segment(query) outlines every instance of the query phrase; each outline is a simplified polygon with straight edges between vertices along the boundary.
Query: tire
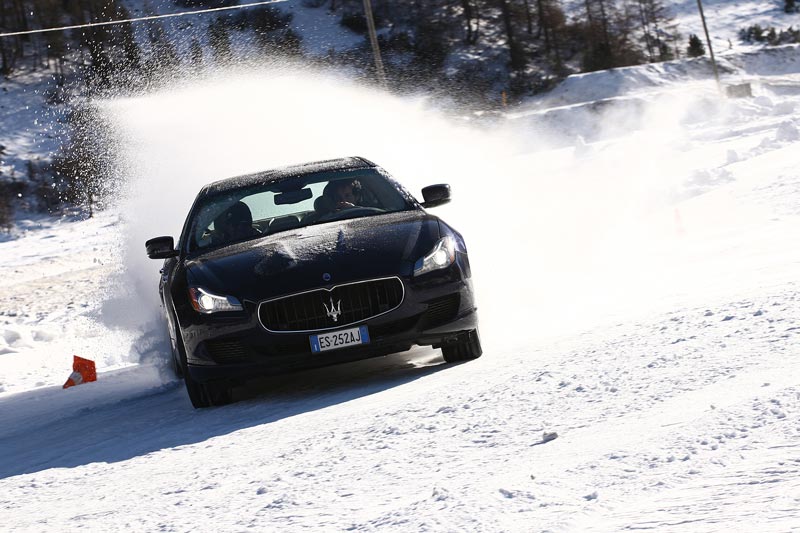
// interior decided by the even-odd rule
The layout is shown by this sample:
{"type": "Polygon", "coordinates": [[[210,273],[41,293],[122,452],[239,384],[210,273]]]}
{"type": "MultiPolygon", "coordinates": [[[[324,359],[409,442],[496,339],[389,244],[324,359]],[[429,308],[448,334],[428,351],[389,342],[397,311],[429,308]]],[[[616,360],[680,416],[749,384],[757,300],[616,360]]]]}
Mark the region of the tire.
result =
{"type": "Polygon", "coordinates": [[[225,405],[232,402],[232,392],[230,384],[226,382],[212,382],[203,384],[196,381],[192,378],[188,369],[188,365],[183,344],[178,332],[176,332],[176,340],[174,348],[173,363],[176,367],[176,373],[179,377],[183,377],[188,395],[193,407],[198,408],[202,408],[225,405]]]}
{"type": "Polygon", "coordinates": [[[181,364],[181,358],[179,350],[177,346],[176,347],[177,342],[173,339],[171,339],[171,350],[170,367],[175,375],[176,377],[180,379],[184,377],[183,368],[181,364]]]}
{"type": "Polygon", "coordinates": [[[477,328],[462,335],[456,343],[448,345],[442,346],[442,353],[445,361],[449,363],[461,362],[476,359],[482,355],[482,349],[479,334],[477,328]]]}
{"type": "Polygon", "coordinates": [[[193,407],[197,409],[211,406],[208,396],[203,385],[193,380],[188,371],[184,370],[184,379],[187,392],[193,407]]]}
{"type": "Polygon", "coordinates": [[[192,378],[188,370],[184,369],[184,378],[188,394],[193,407],[198,408],[226,405],[232,402],[232,393],[230,385],[224,382],[220,383],[198,383],[192,378]]]}
{"type": "Polygon", "coordinates": [[[180,335],[177,329],[177,321],[174,314],[168,311],[169,315],[166,319],[169,339],[170,340],[171,354],[169,365],[176,377],[180,379],[183,378],[183,367],[181,363],[181,355],[182,349],[180,335]],[[176,326],[174,329],[172,325],[173,322],[176,326]],[[172,321],[168,320],[172,317],[172,321]]]}

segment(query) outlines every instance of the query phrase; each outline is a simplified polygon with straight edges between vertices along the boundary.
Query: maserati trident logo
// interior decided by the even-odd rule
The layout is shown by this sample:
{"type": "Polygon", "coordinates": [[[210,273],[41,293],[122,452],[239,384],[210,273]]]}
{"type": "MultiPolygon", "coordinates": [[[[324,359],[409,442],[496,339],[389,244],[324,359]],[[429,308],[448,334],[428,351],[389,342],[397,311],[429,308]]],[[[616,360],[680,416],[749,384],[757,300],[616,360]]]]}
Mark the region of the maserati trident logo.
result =
{"type": "Polygon", "coordinates": [[[340,298],[336,304],[333,303],[332,296],[330,298],[330,309],[323,301],[323,305],[325,308],[327,316],[337,323],[338,318],[341,313],[341,300],[340,298]]]}

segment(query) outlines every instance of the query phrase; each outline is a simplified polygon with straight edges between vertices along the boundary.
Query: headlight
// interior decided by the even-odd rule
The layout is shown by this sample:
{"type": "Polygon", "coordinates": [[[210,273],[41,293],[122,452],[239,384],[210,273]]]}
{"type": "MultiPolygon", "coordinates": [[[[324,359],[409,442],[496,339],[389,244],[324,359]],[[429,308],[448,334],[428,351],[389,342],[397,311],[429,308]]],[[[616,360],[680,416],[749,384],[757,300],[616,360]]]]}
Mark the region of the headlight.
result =
{"type": "Polygon", "coordinates": [[[430,252],[418,260],[414,266],[414,276],[421,275],[433,271],[445,268],[451,265],[455,260],[455,244],[454,240],[450,235],[439,240],[430,252]]]}
{"type": "Polygon", "coordinates": [[[241,303],[235,298],[231,296],[222,296],[213,294],[199,287],[190,287],[189,290],[190,301],[192,306],[198,313],[209,314],[217,312],[234,311],[239,311],[243,310],[241,303]]]}

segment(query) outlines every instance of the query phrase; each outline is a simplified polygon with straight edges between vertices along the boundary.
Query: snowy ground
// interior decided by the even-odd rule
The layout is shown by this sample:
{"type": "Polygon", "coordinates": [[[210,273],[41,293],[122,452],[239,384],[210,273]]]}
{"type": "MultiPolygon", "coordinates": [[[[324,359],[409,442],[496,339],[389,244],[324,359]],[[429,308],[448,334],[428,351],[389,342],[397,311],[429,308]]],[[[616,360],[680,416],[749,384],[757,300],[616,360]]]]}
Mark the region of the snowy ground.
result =
{"type": "MultiPolygon", "coordinates": [[[[613,106],[602,116],[562,111],[564,129],[585,135],[553,144],[528,128],[537,113],[521,112],[493,129],[458,126],[418,104],[367,91],[342,80],[297,73],[233,74],[224,82],[166,92],[149,98],[108,103],[107,111],[127,132],[125,145],[133,147],[130,198],[114,213],[88,221],[30,222],[24,238],[0,243],[3,272],[0,288],[0,523],[10,530],[192,530],[610,531],[647,528],[660,531],[791,530],[800,527],[800,312],[797,275],[800,257],[800,81],[783,60],[767,54],[744,74],[759,81],[753,99],[720,101],[712,82],[664,79],[655,87],[636,80],[657,74],[632,71],[617,95],[624,100],[647,94],[641,107],[613,106]],[[181,386],[162,369],[167,347],[155,300],[158,264],[144,258],[142,241],[154,235],[176,233],[196,188],[215,177],[307,159],[362,154],[382,164],[415,190],[428,183],[450,181],[456,199],[438,212],[467,236],[475,270],[486,356],[461,366],[444,365],[438,352],[427,350],[253,383],[239,391],[237,404],[195,412],[181,386]],[[96,359],[101,371],[98,382],[62,391],[73,353],[96,359]],[[254,109],[254,94],[273,96],[254,109]]],[[[616,72],[592,84],[600,92],[616,84],[616,72]]]]}
{"type": "MultiPolygon", "coordinates": [[[[795,28],[800,24],[800,13],[788,14],[784,12],[785,0],[702,0],[703,9],[715,53],[722,54],[729,50],[747,49],[748,45],[738,42],[738,31],[758,23],[765,28],[774,27],[777,31],[784,30],[791,26],[795,28]]],[[[705,40],[702,24],[696,0],[671,0],[666,3],[674,16],[680,32],[685,36],[693,33],[705,40]]]]}
{"type": "Polygon", "coordinates": [[[58,122],[64,120],[62,106],[50,105],[46,104],[46,94],[56,86],[51,74],[37,72],[18,76],[11,80],[4,77],[0,78],[0,151],[0,176],[13,179],[28,179],[28,172],[26,162],[30,160],[40,164],[49,161],[57,151],[62,133],[58,122]]]}

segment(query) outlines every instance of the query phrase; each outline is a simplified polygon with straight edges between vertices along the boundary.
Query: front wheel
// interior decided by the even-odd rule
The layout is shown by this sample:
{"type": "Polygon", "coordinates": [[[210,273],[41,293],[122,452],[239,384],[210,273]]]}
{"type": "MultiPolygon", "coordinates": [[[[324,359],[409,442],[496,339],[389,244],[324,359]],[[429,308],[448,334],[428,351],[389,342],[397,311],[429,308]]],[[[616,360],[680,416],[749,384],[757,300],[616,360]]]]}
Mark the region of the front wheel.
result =
{"type": "Polygon", "coordinates": [[[183,368],[181,361],[181,357],[180,350],[178,347],[178,342],[171,335],[170,337],[171,348],[170,367],[175,375],[179,379],[184,377],[183,368]]]}
{"type": "Polygon", "coordinates": [[[219,383],[200,383],[194,380],[186,368],[184,370],[184,378],[188,394],[192,405],[196,408],[204,408],[214,406],[226,405],[232,402],[232,391],[230,386],[227,382],[219,383]]]}
{"type": "Polygon", "coordinates": [[[179,377],[183,377],[188,394],[193,407],[198,408],[203,408],[213,406],[225,405],[232,402],[232,392],[230,384],[226,382],[219,382],[201,383],[194,380],[191,376],[189,370],[184,347],[179,332],[176,331],[176,338],[173,344],[173,363],[176,367],[176,373],[179,377]]]}
{"type": "Polygon", "coordinates": [[[482,355],[482,349],[479,334],[477,328],[464,334],[460,337],[456,343],[448,345],[442,346],[442,353],[445,361],[449,363],[460,362],[476,359],[482,355]]]}

